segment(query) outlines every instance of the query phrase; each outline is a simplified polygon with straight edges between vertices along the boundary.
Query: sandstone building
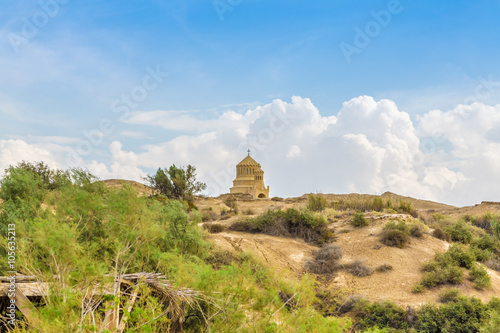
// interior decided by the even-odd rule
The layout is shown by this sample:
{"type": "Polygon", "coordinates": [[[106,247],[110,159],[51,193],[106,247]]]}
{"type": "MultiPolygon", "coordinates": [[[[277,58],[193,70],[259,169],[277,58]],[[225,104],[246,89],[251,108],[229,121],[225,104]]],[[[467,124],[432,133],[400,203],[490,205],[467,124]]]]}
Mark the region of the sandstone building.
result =
{"type": "Polygon", "coordinates": [[[233,187],[230,188],[230,193],[244,193],[252,195],[255,198],[269,198],[269,186],[266,188],[264,184],[264,172],[261,168],[261,165],[258,163],[249,155],[236,165],[236,177],[233,183],[233,187]]]}

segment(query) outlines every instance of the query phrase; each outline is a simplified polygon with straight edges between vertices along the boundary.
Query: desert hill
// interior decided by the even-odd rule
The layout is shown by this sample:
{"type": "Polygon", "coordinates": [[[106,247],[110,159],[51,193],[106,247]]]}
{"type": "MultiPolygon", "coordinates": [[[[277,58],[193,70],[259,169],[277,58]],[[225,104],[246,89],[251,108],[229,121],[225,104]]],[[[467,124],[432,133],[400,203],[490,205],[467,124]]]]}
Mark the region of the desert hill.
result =
{"type": "MultiPolygon", "coordinates": [[[[382,244],[379,239],[385,224],[391,221],[411,221],[415,218],[408,213],[394,212],[368,212],[364,215],[369,221],[369,226],[362,228],[354,228],[350,223],[353,212],[327,209],[323,212],[328,219],[328,227],[334,232],[336,244],[343,249],[342,265],[358,260],[374,269],[383,264],[391,266],[392,270],[381,273],[375,271],[371,276],[357,277],[344,270],[340,270],[328,284],[328,288],[341,288],[350,295],[362,295],[373,301],[389,299],[401,305],[417,306],[428,302],[437,303],[439,291],[451,287],[447,285],[418,293],[411,292],[413,288],[422,278],[422,264],[434,257],[435,253],[446,251],[453,243],[436,238],[431,235],[433,229],[425,226],[422,238],[411,238],[410,243],[403,248],[391,247],[382,244]]],[[[227,230],[228,226],[242,218],[256,216],[270,210],[284,210],[288,208],[306,209],[309,195],[305,193],[302,197],[262,199],[253,200],[243,197],[224,195],[217,198],[197,196],[194,203],[202,213],[205,221],[199,226],[217,224],[227,227],[221,232],[209,233],[207,237],[214,246],[222,250],[233,252],[249,252],[256,256],[264,264],[292,277],[304,274],[304,264],[318,247],[301,239],[295,239],[227,230]],[[238,214],[220,215],[230,209],[224,201],[233,196],[238,209],[238,214]]],[[[411,203],[412,207],[421,219],[426,220],[436,216],[456,220],[468,215],[472,216],[490,213],[500,213],[500,205],[493,203],[484,203],[468,207],[455,207],[450,205],[407,197],[388,192],[379,196],[384,201],[389,200],[395,203],[402,201],[411,203]]],[[[464,295],[475,296],[486,302],[493,296],[500,295],[500,272],[488,269],[492,284],[490,288],[482,290],[476,289],[472,283],[466,279],[458,288],[464,295]]],[[[329,202],[370,202],[377,195],[353,194],[318,194],[329,202]]],[[[104,181],[108,187],[118,187],[127,184],[137,189],[141,195],[148,194],[151,189],[140,183],[117,180],[104,181]]]]}

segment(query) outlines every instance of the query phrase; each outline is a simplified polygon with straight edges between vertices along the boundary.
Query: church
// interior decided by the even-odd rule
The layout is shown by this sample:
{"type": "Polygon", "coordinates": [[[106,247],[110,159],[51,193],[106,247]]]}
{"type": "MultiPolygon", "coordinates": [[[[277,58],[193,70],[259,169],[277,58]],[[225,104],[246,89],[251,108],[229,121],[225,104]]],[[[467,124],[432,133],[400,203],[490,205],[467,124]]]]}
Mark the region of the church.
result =
{"type": "Polygon", "coordinates": [[[248,151],[248,156],[244,158],[241,162],[236,165],[236,177],[233,183],[233,187],[230,188],[230,193],[243,193],[252,195],[253,198],[269,198],[269,186],[266,188],[264,184],[264,172],[261,168],[261,165],[254,160],[250,155],[250,151],[248,151]]]}

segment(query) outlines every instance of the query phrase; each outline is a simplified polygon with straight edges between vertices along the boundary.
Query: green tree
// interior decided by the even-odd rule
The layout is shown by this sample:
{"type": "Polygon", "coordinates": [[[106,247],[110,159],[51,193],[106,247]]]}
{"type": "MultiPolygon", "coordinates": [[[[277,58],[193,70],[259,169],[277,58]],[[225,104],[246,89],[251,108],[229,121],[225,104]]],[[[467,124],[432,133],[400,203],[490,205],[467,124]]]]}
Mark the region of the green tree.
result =
{"type": "Polygon", "coordinates": [[[159,168],[154,176],[148,175],[146,179],[152,187],[169,198],[183,200],[192,201],[194,195],[206,189],[206,184],[196,181],[196,168],[190,164],[185,168],[179,168],[174,165],[173,165],[168,168],[159,168]]]}

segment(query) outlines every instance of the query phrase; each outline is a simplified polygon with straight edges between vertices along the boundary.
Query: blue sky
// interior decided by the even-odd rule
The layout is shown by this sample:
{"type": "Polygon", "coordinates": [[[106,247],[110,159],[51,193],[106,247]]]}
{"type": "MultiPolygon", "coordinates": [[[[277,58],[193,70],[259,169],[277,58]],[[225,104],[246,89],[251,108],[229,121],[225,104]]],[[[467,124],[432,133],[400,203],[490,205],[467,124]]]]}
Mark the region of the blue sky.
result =
{"type": "MultiPolygon", "coordinates": [[[[129,1],[95,1],[47,0],[38,2],[22,1],[0,3],[0,140],[18,140],[37,150],[63,168],[65,149],[76,149],[78,142],[89,139],[84,134],[97,129],[103,119],[111,121],[113,127],[83,158],[85,165],[102,164],[110,171],[112,163],[125,164],[110,152],[112,142],[120,142],[120,151],[131,153],[127,159],[184,137],[198,137],[204,134],[217,129],[200,126],[159,126],[158,114],[147,113],[154,111],[170,112],[189,122],[218,121],[227,112],[242,114],[278,100],[289,102],[294,95],[309,99],[322,117],[337,116],[344,103],[365,94],[377,101],[387,99],[394,102],[399,112],[408,114],[421,142],[429,136],[419,119],[436,108],[445,112],[474,100],[490,107],[500,103],[499,85],[500,25],[498,21],[500,1],[298,1],[223,0],[129,1]],[[113,111],[112,104],[140,88],[149,72],[157,69],[167,74],[142,98],[126,108],[135,115],[148,115],[147,120],[128,121],[113,111]],[[357,31],[367,32],[370,27],[374,29],[363,47],[356,47],[357,31]],[[347,44],[357,48],[348,61],[340,46],[347,44]],[[381,15],[387,20],[382,24],[375,18],[381,15]]],[[[424,163],[426,167],[445,167],[452,172],[460,172],[471,179],[461,168],[457,143],[448,138],[437,143],[436,156],[451,155],[438,161],[433,157],[424,163]]],[[[174,153],[162,163],[187,163],[187,157],[172,147],[174,153]]],[[[225,160],[238,159],[237,149],[226,147],[219,152],[225,160]]],[[[379,187],[353,186],[356,190],[370,192],[392,187],[387,184],[379,187]]],[[[139,157],[135,167],[146,173],[156,168],[152,163],[141,165],[139,157]]],[[[3,152],[3,166],[14,159],[5,146],[3,152]]],[[[314,187],[289,189],[294,194],[314,191],[314,187]]],[[[327,189],[338,192],[348,190],[348,186],[338,185],[327,189]]],[[[201,163],[197,168],[205,175],[211,172],[201,163]]],[[[257,152],[264,162],[267,158],[265,149],[257,152]]],[[[452,201],[450,193],[436,199],[452,201]]],[[[455,202],[469,203],[478,197],[455,202]]],[[[139,178],[131,172],[129,178],[139,178]]],[[[425,191],[416,195],[427,196],[425,191]]],[[[420,182],[426,177],[421,173],[420,182]]]]}

